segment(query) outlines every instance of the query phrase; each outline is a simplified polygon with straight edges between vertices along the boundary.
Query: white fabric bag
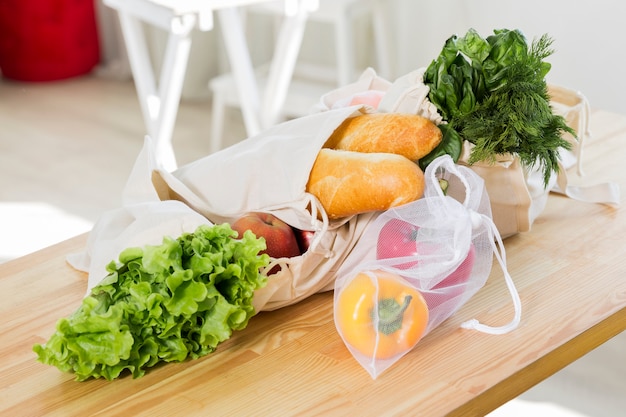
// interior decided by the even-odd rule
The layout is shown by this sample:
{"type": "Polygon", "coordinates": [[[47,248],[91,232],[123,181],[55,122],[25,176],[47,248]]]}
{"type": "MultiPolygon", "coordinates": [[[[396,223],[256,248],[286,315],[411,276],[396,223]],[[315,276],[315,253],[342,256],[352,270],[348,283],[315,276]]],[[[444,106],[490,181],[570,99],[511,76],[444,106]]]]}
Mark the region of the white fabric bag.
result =
{"type": "Polygon", "coordinates": [[[374,69],[367,67],[356,82],[343,86],[324,94],[313,108],[311,113],[315,113],[347,107],[359,104],[363,104],[364,106],[362,111],[368,113],[376,112],[382,99],[391,86],[391,82],[377,75],[374,69]]]}
{"type": "MultiPolygon", "coordinates": [[[[362,272],[385,271],[401,277],[405,284],[419,291],[428,306],[428,321],[423,335],[427,334],[453,314],[484,286],[491,272],[494,254],[501,268],[513,301],[515,313],[511,322],[500,327],[491,327],[472,320],[463,323],[463,327],[494,334],[503,334],[516,329],[521,319],[521,303],[513,281],[507,270],[504,246],[491,216],[489,199],[482,179],[470,169],[454,164],[451,157],[445,155],[434,160],[425,171],[426,185],[425,194],[422,199],[381,213],[368,227],[348,258],[344,262],[335,281],[335,320],[339,332],[354,357],[374,378],[411,350],[413,346],[400,349],[393,355],[384,355],[378,348],[383,349],[383,341],[376,340],[377,347],[369,355],[353,345],[350,337],[346,338],[343,331],[347,326],[341,324],[348,312],[352,313],[352,307],[343,307],[342,291],[351,285],[353,279],[362,272]],[[448,195],[444,195],[439,184],[441,178],[449,182],[448,195]]],[[[381,299],[369,299],[364,295],[358,302],[370,305],[380,305],[381,299]]],[[[377,297],[382,290],[378,289],[372,293],[377,297]]],[[[371,319],[374,327],[378,321],[375,317],[371,319]]],[[[398,338],[401,342],[403,337],[399,330],[398,338]]],[[[384,334],[378,333],[376,337],[382,339],[384,334]]]]}
{"type": "Polygon", "coordinates": [[[160,239],[168,233],[172,236],[198,222],[218,223],[231,222],[249,212],[269,212],[297,229],[315,231],[315,236],[308,251],[298,257],[275,259],[266,270],[277,264],[281,265],[280,272],[270,275],[267,286],[257,291],[253,301],[256,311],[276,309],[296,302],[315,293],[332,289],[335,273],[358,239],[372,214],[330,221],[316,198],[305,192],[309,174],[319,151],[329,136],[345,119],[358,113],[364,106],[352,106],[292,120],[275,126],[253,137],[186,165],[171,173],[158,167],[153,158],[152,141],[148,139],[132,173],[125,191],[124,208],[105,214],[92,231],[86,253],[72,260],[77,268],[89,271],[90,287],[106,276],[104,266],[118,255],[120,248],[135,246],[143,239],[160,239]],[[136,205],[145,208],[132,216],[127,215],[136,205]],[[163,215],[163,207],[177,208],[163,215]],[[188,215],[194,220],[185,224],[188,215]],[[164,227],[168,222],[177,226],[164,227]]]}

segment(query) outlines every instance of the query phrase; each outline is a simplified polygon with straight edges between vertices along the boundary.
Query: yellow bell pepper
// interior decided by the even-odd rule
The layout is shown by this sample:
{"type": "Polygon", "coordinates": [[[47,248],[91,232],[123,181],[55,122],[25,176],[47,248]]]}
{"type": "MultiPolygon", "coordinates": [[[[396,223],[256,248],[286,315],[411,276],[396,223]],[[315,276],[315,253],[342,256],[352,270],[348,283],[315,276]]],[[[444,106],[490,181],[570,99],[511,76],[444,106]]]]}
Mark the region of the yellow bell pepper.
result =
{"type": "Polygon", "coordinates": [[[358,273],[339,293],[335,313],[335,323],[345,342],[367,357],[386,359],[405,353],[414,347],[424,334],[428,323],[429,313],[427,305],[421,293],[409,285],[401,276],[385,271],[377,270],[358,273]]]}

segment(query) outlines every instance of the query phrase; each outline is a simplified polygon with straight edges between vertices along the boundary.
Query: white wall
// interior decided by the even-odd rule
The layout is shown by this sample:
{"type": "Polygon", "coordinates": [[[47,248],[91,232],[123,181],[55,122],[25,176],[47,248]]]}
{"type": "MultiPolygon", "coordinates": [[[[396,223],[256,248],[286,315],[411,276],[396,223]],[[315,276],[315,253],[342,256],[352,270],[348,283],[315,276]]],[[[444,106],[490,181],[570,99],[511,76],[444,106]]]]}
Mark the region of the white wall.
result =
{"type": "Polygon", "coordinates": [[[400,74],[428,64],[436,57],[446,39],[453,34],[463,35],[471,26],[485,37],[497,28],[520,29],[530,40],[545,33],[553,38],[555,52],[548,60],[553,66],[547,77],[548,82],[579,90],[586,95],[592,106],[626,114],[626,101],[622,98],[626,92],[626,79],[624,72],[626,61],[624,29],[626,25],[626,3],[619,0],[597,0],[591,1],[569,0],[450,0],[427,1],[420,0],[393,0],[391,5],[393,9],[397,56],[396,68],[400,74]]]}
{"type": "MultiPolygon", "coordinates": [[[[553,66],[547,78],[549,82],[582,91],[588,98],[592,106],[626,114],[626,102],[622,97],[626,91],[626,78],[623,74],[626,62],[624,29],[626,25],[626,3],[621,0],[443,0],[387,0],[389,32],[393,72],[388,78],[399,76],[430,63],[438,54],[447,38],[453,34],[463,35],[471,26],[485,37],[497,28],[520,29],[531,39],[546,33],[553,38],[555,52],[548,60],[553,66]]],[[[196,33],[182,97],[208,96],[207,84],[209,79],[228,68],[218,30],[208,33],[196,33]]],[[[334,51],[331,45],[320,47],[320,43],[332,43],[332,36],[325,27],[311,25],[307,30],[303,45],[302,56],[332,63],[334,51]]],[[[252,31],[249,35],[250,46],[256,62],[263,62],[272,49],[271,41],[268,37],[267,25],[262,22],[252,22],[252,31]]],[[[106,33],[105,58],[109,60],[119,55],[120,40],[110,36],[110,32],[118,30],[116,22],[101,9],[102,31],[106,33]]],[[[358,47],[358,63],[372,65],[374,50],[367,46],[372,39],[360,25],[355,30],[358,47]]],[[[155,43],[164,44],[164,38],[155,43]]]]}

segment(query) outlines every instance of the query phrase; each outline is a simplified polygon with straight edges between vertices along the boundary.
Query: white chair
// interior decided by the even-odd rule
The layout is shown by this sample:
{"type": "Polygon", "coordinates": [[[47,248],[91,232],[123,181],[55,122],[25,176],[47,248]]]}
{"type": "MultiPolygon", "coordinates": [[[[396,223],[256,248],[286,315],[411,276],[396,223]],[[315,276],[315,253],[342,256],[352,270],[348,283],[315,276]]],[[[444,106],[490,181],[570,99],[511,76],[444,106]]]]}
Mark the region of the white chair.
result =
{"type": "Polygon", "coordinates": [[[205,31],[214,29],[214,14],[218,18],[230,65],[238,85],[243,86],[242,91],[254,91],[241,106],[246,128],[249,132],[259,131],[262,127],[261,121],[269,118],[266,110],[281,106],[298,52],[308,13],[318,7],[318,0],[281,0],[283,16],[269,78],[274,86],[272,97],[263,97],[265,106],[261,106],[258,89],[239,12],[239,8],[260,4],[274,4],[276,0],[104,0],[104,4],[118,11],[122,31],[148,135],[154,140],[156,158],[160,165],[170,171],[178,168],[172,144],[172,136],[190,51],[192,30],[196,28],[205,31]],[[153,67],[143,28],[144,23],[164,30],[169,34],[158,78],[153,67]]]}
{"type": "MultiPolygon", "coordinates": [[[[307,22],[318,22],[333,26],[334,45],[328,45],[329,51],[334,48],[336,67],[332,68],[298,60],[282,107],[273,113],[273,118],[266,120],[262,127],[266,128],[284,119],[306,115],[323,94],[339,86],[345,85],[356,80],[359,70],[355,64],[353,32],[355,18],[365,16],[371,21],[373,28],[377,65],[375,69],[382,76],[390,76],[390,60],[387,54],[389,43],[386,38],[387,34],[384,0],[320,0],[319,7],[309,13],[307,22]]],[[[225,107],[241,108],[237,85],[232,73],[226,73],[212,79],[208,84],[212,94],[212,118],[210,151],[214,152],[222,148],[222,137],[224,125],[225,107]]],[[[267,87],[267,67],[262,66],[255,69],[258,89],[263,92],[267,87]]],[[[246,13],[274,13],[279,17],[281,10],[268,4],[248,8],[246,13]]]]}

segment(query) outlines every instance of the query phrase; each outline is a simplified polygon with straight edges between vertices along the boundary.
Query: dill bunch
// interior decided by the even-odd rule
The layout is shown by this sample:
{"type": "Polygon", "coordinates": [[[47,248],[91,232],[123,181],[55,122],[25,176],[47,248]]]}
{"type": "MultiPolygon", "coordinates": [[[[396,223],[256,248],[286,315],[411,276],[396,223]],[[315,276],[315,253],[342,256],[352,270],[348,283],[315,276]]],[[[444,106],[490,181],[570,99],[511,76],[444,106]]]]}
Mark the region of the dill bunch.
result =
{"type": "Polygon", "coordinates": [[[553,113],[545,77],[551,67],[544,60],[554,52],[551,48],[552,40],[545,34],[529,46],[520,31],[498,30],[486,39],[481,38],[473,29],[463,38],[452,37],[448,40],[440,56],[426,69],[425,82],[431,89],[429,98],[438,108],[453,130],[463,139],[474,145],[469,160],[470,164],[480,161],[494,162],[499,154],[516,154],[524,167],[530,169],[537,165],[541,167],[545,186],[549,182],[551,175],[559,170],[559,148],[570,149],[571,145],[563,136],[566,131],[576,138],[576,132],[568,126],[564,118],[553,113]]]}

